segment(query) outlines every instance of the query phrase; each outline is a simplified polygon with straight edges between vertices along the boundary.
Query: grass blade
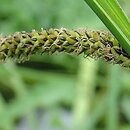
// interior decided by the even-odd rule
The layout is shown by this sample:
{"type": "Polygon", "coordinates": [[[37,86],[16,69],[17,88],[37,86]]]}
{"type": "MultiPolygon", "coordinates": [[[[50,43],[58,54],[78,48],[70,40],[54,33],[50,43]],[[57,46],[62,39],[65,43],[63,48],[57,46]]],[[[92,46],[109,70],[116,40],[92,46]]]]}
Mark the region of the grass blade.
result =
{"type": "Polygon", "coordinates": [[[106,0],[85,0],[85,1],[92,9],[98,16],[111,32],[117,39],[120,43],[123,48],[128,54],[130,57],[130,44],[129,40],[130,36],[130,29],[129,25],[130,27],[128,20],[126,16],[123,12],[116,0],[108,0],[110,1],[106,0]]]}

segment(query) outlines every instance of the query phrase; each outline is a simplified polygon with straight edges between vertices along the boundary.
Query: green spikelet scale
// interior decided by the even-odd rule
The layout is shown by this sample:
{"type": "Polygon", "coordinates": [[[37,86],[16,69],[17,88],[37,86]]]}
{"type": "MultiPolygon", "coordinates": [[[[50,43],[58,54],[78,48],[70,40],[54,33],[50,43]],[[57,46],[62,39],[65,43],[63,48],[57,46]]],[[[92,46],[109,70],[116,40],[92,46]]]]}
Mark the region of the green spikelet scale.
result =
{"type": "Polygon", "coordinates": [[[63,28],[59,29],[53,29],[45,30],[41,29],[41,31],[37,31],[33,30],[30,32],[24,32],[26,31],[20,32],[16,32],[15,34],[8,36],[4,37],[0,36],[0,61],[4,61],[10,58],[14,59],[19,62],[23,62],[30,59],[30,56],[33,55],[38,52],[41,54],[48,52],[50,54],[52,54],[56,52],[60,52],[73,53],[77,55],[83,53],[85,57],[89,56],[96,59],[99,58],[103,59],[108,62],[114,63],[115,64],[119,64],[122,66],[126,67],[130,67],[130,58],[126,52],[121,48],[118,42],[110,33],[101,31],[90,31],[81,29],[79,30],[70,30],[63,28]]]}

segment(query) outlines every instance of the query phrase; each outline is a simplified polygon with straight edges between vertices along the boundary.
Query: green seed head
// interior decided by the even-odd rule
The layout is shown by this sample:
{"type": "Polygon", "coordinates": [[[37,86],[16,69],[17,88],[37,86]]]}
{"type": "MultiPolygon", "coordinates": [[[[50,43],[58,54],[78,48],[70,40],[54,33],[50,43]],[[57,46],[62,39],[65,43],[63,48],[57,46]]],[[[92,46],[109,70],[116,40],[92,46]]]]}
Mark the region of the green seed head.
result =
{"type": "Polygon", "coordinates": [[[41,29],[41,31],[37,31],[33,30],[30,32],[24,32],[26,31],[20,32],[16,32],[15,34],[8,36],[4,37],[0,36],[0,60],[3,61],[7,60],[9,58],[15,59],[16,61],[21,62],[25,61],[29,59],[31,55],[33,55],[38,52],[38,53],[42,54],[48,52],[46,53],[52,54],[56,52],[60,52],[73,53],[77,55],[81,54],[82,52],[85,56],[89,56],[96,59],[101,58],[108,62],[114,63],[115,64],[119,64],[122,66],[129,67],[130,65],[130,58],[126,52],[121,48],[118,42],[112,35],[107,32],[98,31],[78,30],[70,30],[62,28],[60,29],[51,29],[47,30],[41,29]]]}

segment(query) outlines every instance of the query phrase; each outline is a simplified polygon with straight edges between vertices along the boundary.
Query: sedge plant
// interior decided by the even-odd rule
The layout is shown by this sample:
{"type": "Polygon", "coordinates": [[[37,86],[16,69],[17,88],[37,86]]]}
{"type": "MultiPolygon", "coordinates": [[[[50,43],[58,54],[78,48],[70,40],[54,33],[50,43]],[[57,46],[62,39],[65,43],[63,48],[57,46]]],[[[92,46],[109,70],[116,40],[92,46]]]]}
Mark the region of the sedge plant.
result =
{"type": "Polygon", "coordinates": [[[95,31],[83,29],[71,30],[63,28],[59,29],[52,28],[48,30],[42,29],[41,30],[41,31],[32,30],[31,32],[17,32],[11,35],[7,36],[0,36],[0,61],[5,61],[9,58],[15,59],[15,60],[19,62],[23,62],[30,59],[31,56],[37,53],[43,54],[47,52],[47,53],[52,54],[56,52],[61,53],[59,52],[73,53],[76,55],[83,53],[85,57],[89,56],[95,59],[99,58],[103,59],[108,62],[116,64],[119,64],[124,67],[130,67],[130,47],[129,43],[130,37],[130,25],[127,17],[121,8],[116,0],[85,0],[85,1],[93,10],[95,12],[108,28],[111,32],[101,31],[95,31]]]}

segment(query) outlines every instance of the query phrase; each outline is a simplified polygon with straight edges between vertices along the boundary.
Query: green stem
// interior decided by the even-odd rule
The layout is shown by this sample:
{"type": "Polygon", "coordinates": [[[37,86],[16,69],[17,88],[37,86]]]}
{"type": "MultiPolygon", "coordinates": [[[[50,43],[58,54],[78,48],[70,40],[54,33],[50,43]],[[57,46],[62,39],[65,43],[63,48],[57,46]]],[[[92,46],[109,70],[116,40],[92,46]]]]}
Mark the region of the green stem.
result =
{"type": "Polygon", "coordinates": [[[118,109],[119,105],[118,103],[120,92],[120,88],[121,90],[120,85],[121,81],[120,74],[121,76],[120,69],[117,67],[115,67],[111,66],[109,70],[108,87],[108,93],[107,98],[108,96],[107,101],[108,99],[107,106],[107,120],[106,129],[109,130],[114,130],[118,129],[119,117],[118,118],[119,114],[118,109]],[[119,82],[114,82],[117,81],[119,82]]]}
{"type": "Polygon", "coordinates": [[[94,90],[96,77],[97,65],[93,60],[93,62],[88,60],[89,61],[82,60],[81,63],[79,71],[79,73],[77,85],[77,93],[76,98],[75,102],[76,101],[74,105],[74,128],[75,126],[74,130],[78,130],[83,129],[81,130],[86,130],[86,125],[85,125],[88,121],[90,117],[91,107],[93,101],[94,95],[94,90]]]}
{"type": "Polygon", "coordinates": [[[96,59],[101,58],[108,62],[110,62],[116,64],[120,64],[121,66],[128,67],[130,66],[130,62],[128,54],[124,51],[118,42],[110,33],[102,31],[90,31],[82,29],[83,30],[70,30],[62,28],[60,29],[53,29],[37,31],[34,30],[30,32],[19,32],[9,36],[4,37],[0,36],[0,61],[4,61],[9,58],[12,58],[19,62],[22,62],[26,60],[29,60],[31,56],[38,52],[42,54],[48,52],[49,54],[53,54],[55,52],[59,52],[73,53],[77,55],[81,54],[82,52],[85,56],[89,56],[96,59]]]}

